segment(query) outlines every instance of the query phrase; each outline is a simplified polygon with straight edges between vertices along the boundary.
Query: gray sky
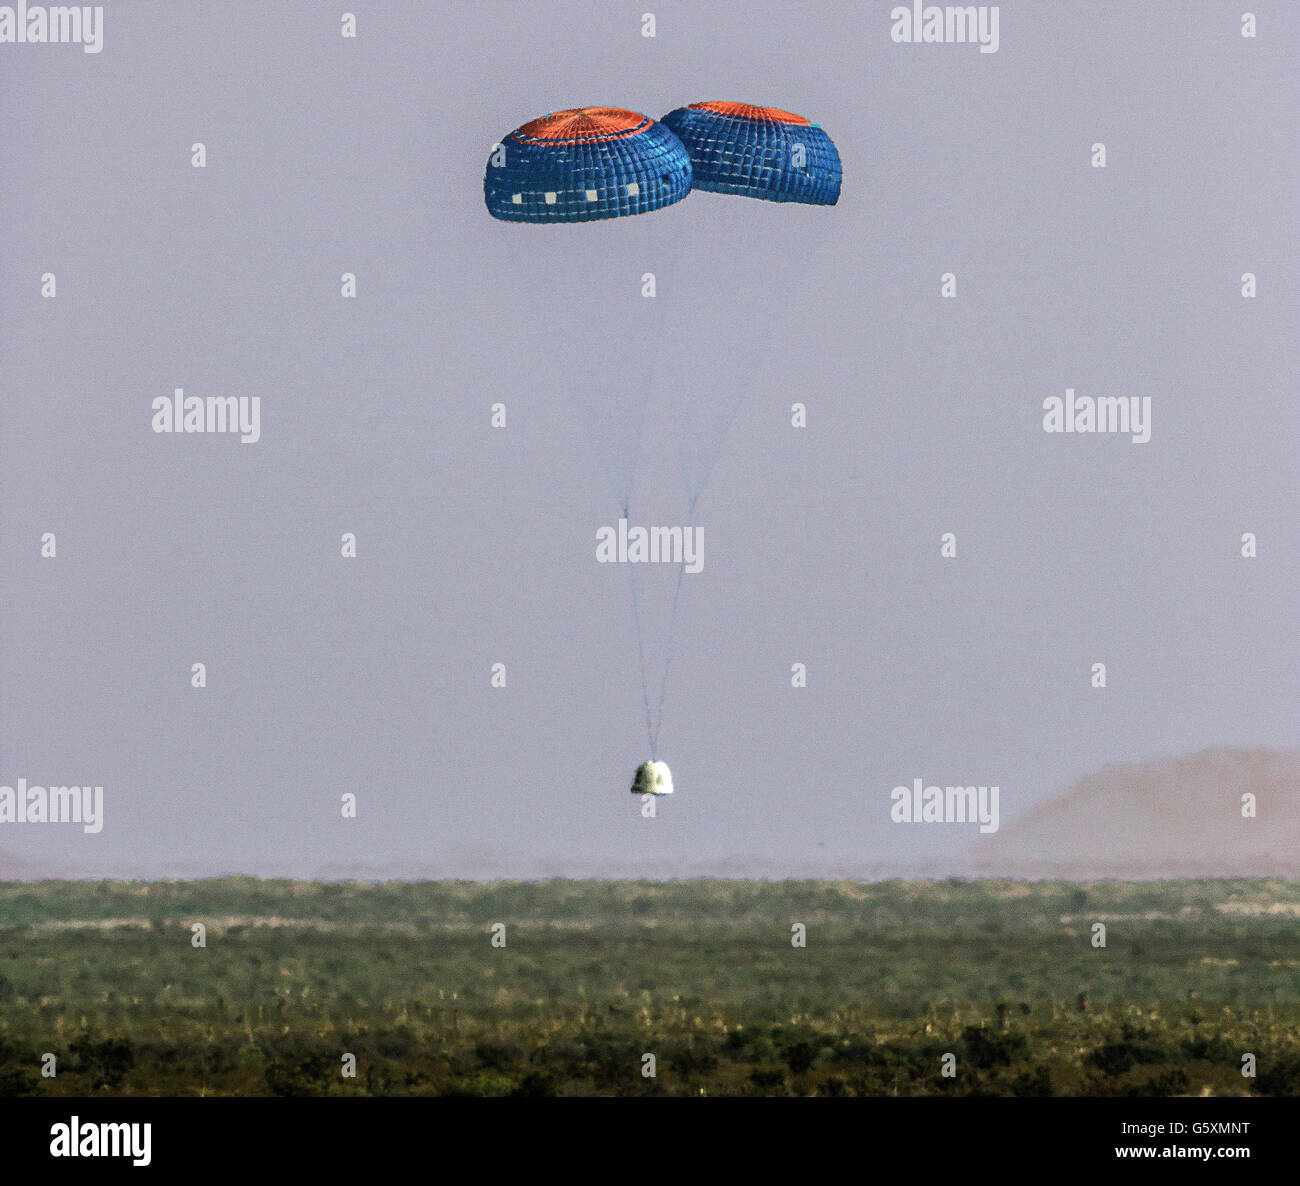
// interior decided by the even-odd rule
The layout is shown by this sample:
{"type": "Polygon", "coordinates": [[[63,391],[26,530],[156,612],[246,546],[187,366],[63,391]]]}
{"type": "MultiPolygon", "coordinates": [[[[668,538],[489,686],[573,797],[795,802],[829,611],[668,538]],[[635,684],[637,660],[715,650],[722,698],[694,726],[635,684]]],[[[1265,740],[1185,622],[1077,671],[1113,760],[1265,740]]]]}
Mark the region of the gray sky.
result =
{"type": "MultiPolygon", "coordinates": [[[[888,4],[686,3],[356,4],[359,38],[340,38],[336,5],[107,3],[103,48],[0,44],[0,649],[0,782],[103,784],[106,822],[98,836],[68,826],[0,825],[0,862],[67,873],[474,876],[963,872],[974,829],[891,825],[890,790],[913,781],[998,785],[1007,822],[1104,765],[1217,746],[1296,746],[1300,687],[1296,632],[1300,129],[1300,9],[1253,0],[1260,36],[1240,37],[1241,3],[1001,4],[1000,47],[893,44],[888,4]],[[845,188],[836,208],[785,207],[704,193],[630,224],[616,251],[647,250],[664,280],[650,333],[629,333],[646,303],[620,304],[593,238],[538,248],[556,262],[554,306],[541,308],[527,269],[543,266],[484,211],[481,178],[491,144],[524,121],[560,107],[615,104],[658,116],[703,98],[780,106],[819,122],[840,148],[845,188]],[[659,755],[672,765],[678,793],[646,821],[626,787],[647,746],[626,568],[595,563],[595,531],[619,515],[594,448],[640,407],[647,415],[633,520],[680,524],[685,504],[671,417],[675,389],[697,399],[704,447],[732,396],[744,395],[695,516],[705,535],[705,571],[685,579],[659,755]],[[1150,396],[1153,439],[1044,434],[1041,401],[1070,387],[1081,395],[1150,396]],[[153,433],[151,402],[181,386],[187,394],[260,396],[262,439],[153,433]],[[1241,532],[1258,533],[1259,559],[1239,558],[1241,532]],[[358,534],[358,559],[339,558],[343,531],[358,534]],[[808,404],[808,429],[790,428],[792,401],[808,404]],[[339,818],[345,791],[359,795],[359,819],[339,818]],[[958,535],[958,560],[939,558],[943,532],[958,535]],[[942,273],[958,275],[957,300],[939,298],[942,273]],[[1093,661],[1109,667],[1105,691],[1088,686],[1093,661]],[[491,663],[507,663],[508,688],[489,687],[491,663]],[[790,688],[791,663],[808,664],[808,688],[790,688]],[[57,534],[57,560],[39,557],[41,533],[57,534]],[[340,298],[341,273],[357,274],[358,299],[340,298]],[[208,688],[190,688],[191,663],[207,663],[208,688]],[[509,428],[488,427],[495,401],[507,403],[509,428]],[[1241,299],[1245,271],[1258,274],[1259,297],[1241,299]],[[57,298],[41,299],[42,273],[57,274],[57,298]]],[[[650,666],[662,665],[672,573],[641,571],[650,666]]]]}

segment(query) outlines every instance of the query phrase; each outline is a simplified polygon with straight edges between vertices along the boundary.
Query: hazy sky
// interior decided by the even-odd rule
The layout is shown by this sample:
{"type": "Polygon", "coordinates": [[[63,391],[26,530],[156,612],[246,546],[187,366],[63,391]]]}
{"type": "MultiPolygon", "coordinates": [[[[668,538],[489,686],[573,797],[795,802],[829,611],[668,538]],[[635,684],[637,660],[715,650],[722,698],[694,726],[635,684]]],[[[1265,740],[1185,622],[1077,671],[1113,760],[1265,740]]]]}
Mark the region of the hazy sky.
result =
{"type": "MultiPolygon", "coordinates": [[[[102,47],[0,44],[0,783],[103,785],[105,827],[0,824],[0,865],[68,873],[476,876],[962,872],[973,827],[890,824],[890,790],[902,783],[998,784],[1007,822],[1103,765],[1214,746],[1296,746],[1300,695],[1297,636],[1300,103],[1300,10],[1292,3],[1000,4],[1000,46],[894,44],[888,3],[228,3],[105,3],[102,47]],[[524,121],[565,106],[619,105],[652,115],[707,98],[781,106],[819,122],[840,148],[845,188],[836,208],[780,206],[702,193],[608,235],[529,245],[485,213],[481,179],[491,144],[524,121]],[[685,578],[659,752],[678,788],[649,821],[626,789],[648,746],[626,566],[595,563],[595,531],[620,513],[598,457],[645,417],[633,521],[681,524],[686,508],[672,409],[690,411],[690,445],[706,455],[742,395],[693,521],[704,528],[705,569],[685,578]],[[152,401],[179,387],[188,394],[260,397],[261,440],[152,432],[152,401]],[[1151,439],[1044,433],[1042,401],[1066,392],[1151,399],[1151,439]],[[662,282],[653,305],[624,283],[643,255],[662,282]],[[356,40],[339,36],[343,8],[358,14],[356,40]],[[1242,9],[1257,13],[1258,37],[1240,36],[1242,9]],[[340,558],[341,533],[357,533],[357,559],[340,558]],[[1090,687],[1091,663],[1107,663],[1108,688],[1090,687]],[[790,427],[792,402],[807,404],[807,429],[790,427]],[[1258,535],[1258,559],[1240,558],[1245,531],[1258,535]],[[942,533],[956,533],[958,558],[940,557],[942,533]],[[342,273],[357,275],[357,299],[340,297],[342,273]]],[[[662,665],[673,572],[640,570],[650,666],[662,665]]]]}

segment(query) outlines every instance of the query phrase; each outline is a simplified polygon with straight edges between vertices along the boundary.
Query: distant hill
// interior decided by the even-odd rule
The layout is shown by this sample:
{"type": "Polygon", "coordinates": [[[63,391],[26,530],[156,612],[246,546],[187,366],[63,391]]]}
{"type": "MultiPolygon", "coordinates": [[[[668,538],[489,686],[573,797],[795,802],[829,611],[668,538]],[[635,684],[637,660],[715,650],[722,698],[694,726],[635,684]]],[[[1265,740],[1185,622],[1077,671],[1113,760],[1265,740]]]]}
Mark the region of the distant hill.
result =
{"type": "Polygon", "coordinates": [[[1020,878],[1107,879],[1300,876],[1300,750],[1217,748],[1185,756],[1110,766],[1081,780],[1063,794],[1016,819],[1004,821],[999,832],[976,845],[971,861],[976,875],[1020,878]],[[1242,818],[1242,794],[1255,795],[1257,817],[1242,818]]]}

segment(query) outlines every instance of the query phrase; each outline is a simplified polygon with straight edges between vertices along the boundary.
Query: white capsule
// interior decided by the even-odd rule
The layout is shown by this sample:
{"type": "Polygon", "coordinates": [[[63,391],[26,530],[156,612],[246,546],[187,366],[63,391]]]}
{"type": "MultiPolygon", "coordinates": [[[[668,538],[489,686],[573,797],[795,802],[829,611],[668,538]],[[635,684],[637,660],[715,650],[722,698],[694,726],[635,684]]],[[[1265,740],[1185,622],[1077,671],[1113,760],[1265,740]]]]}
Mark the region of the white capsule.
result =
{"type": "Polygon", "coordinates": [[[668,795],[673,793],[672,777],[668,765],[661,761],[647,760],[637,769],[630,791],[634,794],[668,795]]]}

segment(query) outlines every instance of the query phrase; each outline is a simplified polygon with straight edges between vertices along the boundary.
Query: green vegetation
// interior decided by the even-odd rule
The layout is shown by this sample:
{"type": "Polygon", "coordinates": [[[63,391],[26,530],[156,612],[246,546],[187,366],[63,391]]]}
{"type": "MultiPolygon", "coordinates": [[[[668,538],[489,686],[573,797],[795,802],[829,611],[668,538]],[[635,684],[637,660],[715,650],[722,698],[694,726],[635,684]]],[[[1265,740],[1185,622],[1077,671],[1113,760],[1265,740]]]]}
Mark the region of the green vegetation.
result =
{"type": "Polygon", "coordinates": [[[311,883],[237,878],[197,882],[0,884],[0,1095],[377,1095],[989,1094],[1004,1095],[1300,1095],[1300,883],[1287,881],[1109,883],[907,882],[681,882],[311,883]],[[1244,1052],[1259,1060],[1255,1079],[1240,1074],[1244,1052]],[[1104,950],[1091,946],[1096,921],[1108,928],[1104,950]],[[193,923],[206,926],[206,948],[191,945],[193,923]],[[57,1077],[41,1077],[46,1052],[57,1058],[57,1077]],[[807,947],[790,944],[796,923],[807,926],[807,947]],[[506,924],[506,946],[492,947],[494,923],[506,924]],[[356,1077],[340,1074],[345,1052],[356,1056],[356,1077]],[[643,1054],[656,1056],[656,1076],[642,1077],[643,1054]],[[956,1055],[956,1077],[940,1074],[947,1053],[956,1055]]]}

